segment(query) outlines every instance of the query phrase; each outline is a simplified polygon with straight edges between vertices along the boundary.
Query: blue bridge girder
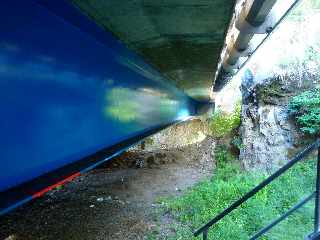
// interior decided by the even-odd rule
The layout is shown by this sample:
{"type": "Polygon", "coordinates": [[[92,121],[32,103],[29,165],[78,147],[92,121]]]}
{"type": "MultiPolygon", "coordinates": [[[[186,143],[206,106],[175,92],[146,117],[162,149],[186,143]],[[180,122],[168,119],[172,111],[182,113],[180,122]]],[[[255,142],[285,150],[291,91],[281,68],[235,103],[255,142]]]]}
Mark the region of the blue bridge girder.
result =
{"type": "Polygon", "coordinates": [[[1,3],[0,14],[1,23],[0,28],[0,107],[1,111],[0,130],[2,137],[0,141],[0,215],[44,193],[52,188],[73,178],[118,154],[137,142],[167,126],[187,119],[208,103],[194,100],[171,84],[158,72],[114,38],[112,34],[99,27],[68,2],[63,0],[47,1],[32,1],[6,0],[1,3]]]}

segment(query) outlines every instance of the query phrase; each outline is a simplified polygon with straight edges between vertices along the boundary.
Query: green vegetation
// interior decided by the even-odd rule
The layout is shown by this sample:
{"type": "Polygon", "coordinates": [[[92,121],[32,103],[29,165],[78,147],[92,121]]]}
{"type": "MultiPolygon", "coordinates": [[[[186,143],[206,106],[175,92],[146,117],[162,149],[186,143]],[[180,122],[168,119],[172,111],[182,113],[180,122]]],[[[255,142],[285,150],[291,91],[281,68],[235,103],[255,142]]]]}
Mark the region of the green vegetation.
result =
{"type": "Polygon", "coordinates": [[[320,134],[320,88],[304,92],[301,94],[292,98],[289,104],[289,112],[294,116],[297,123],[300,127],[301,131],[307,134],[312,135],[319,136],[320,134]]]}
{"type": "Polygon", "coordinates": [[[234,112],[230,114],[226,113],[223,112],[219,110],[214,113],[212,119],[210,123],[210,128],[214,137],[222,137],[227,135],[240,126],[240,121],[241,105],[242,104],[238,103],[235,108],[234,112]]]}
{"type": "MultiPolygon", "coordinates": [[[[183,196],[162,200],[165,210],[173,214],[177,221],[176,225],[172,227],[176,235],[168,237],[168,239],[192,239],[192,232],[196,229],[201,226],[225,208],[238,198],[263,180],[266,176],[260,172],[255,172],[251,173],[240,171],[240,167],[238,161],[223,147],[218,147],[216,151],[217,169],[212,179],[204,181],[186,191],[183,196]]],[[[315,176],[315,161],[309,160],[296,166],[238,209],[224,219],[209,231],[209,239],[247,240],[254,233],[294,205],[301,199],[313,191],[315,176]]],[[[269,233],[261,238],[265,240],[289,240],[302,239],[312,231],[313,223],[312,219],[313,213],[313,206],[311,202],[276,227],[269,233]]]]}
{"type": "Polygon", "coordinates": [[[279,81],[272,81],[271,83],[266,86],[262,86],[258,87],[258,96],[259,100],[261,100],[266,103],[272,103],[276,99],[281,98],[286,96],[282,89],[280,88],[282,87],[279,81]]]}
{"type": "Polygon", "coordinates": [[[233,141],[232,139],[231,144],[239,150],[239,151],[245,147],[245,146],[242,141],[242,139],[238,136],[234,136],[233,141]]]}

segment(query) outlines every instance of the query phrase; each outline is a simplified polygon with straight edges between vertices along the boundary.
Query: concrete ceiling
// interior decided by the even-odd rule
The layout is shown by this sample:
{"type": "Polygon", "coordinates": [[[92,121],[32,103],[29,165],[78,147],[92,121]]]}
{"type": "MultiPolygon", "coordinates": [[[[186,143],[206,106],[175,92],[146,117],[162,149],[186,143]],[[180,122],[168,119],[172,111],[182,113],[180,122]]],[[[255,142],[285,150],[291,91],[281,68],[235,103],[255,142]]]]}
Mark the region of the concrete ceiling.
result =
{"type": "Polygon", "coordinates": [[[232,14],[235,0],[71,0],[82,11],[106,29],[110,31],[130,48],[139,54],[149,63],[159,70],[171,81],[178,87],[182,89],[188,94],[196,99],[203,100],[209,99],[215,73],[221,50],[223,46],[225,34],[229,24],[232,14]]]}

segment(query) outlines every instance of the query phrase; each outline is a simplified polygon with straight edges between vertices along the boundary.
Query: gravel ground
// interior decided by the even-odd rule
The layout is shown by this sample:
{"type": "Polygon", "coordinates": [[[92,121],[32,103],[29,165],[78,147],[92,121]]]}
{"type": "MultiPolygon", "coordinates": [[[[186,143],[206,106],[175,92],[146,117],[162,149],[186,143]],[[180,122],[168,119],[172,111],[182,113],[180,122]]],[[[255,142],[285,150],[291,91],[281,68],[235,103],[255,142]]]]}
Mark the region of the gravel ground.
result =
{"type": "Polygon", "coordinates": [[[162,197],[179,195],[185,189],[193,185],[210,173],[214,165],[210,151],[213,141],[209,137],[202,142],[178,149],[164,150],[157,152],[126,153],[103,166],[94,170],[66,185],[47,194],[43,197],[27,204],[0,219],[0,240],[29,240],[52,239],[59,240],[110,239],[114,240],[135,239],[148,239],[148,235],[153,231],[160,232],[159,239],[165,239],[172,234],[170,226],[174,220],[167,213],[159,214],[160,205],[155,202],[162,197]]]}

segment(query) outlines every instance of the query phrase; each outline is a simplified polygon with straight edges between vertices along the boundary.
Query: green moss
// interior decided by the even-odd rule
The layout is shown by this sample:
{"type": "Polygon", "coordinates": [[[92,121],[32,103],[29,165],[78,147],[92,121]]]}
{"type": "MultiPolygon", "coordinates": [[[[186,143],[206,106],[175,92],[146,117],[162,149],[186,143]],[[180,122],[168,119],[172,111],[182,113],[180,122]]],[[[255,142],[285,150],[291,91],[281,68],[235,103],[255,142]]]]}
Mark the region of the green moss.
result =
{"type": "Polygon", "coordinates": [[[217,111],[214,113],[210,123],[210,128],[213,136],[216,137],[223,137],[229,134],[240,126],[241,120],[240,116],[241,112],[241,105],[242,104],[238,103],[235,108],[234,112],[232,114],[228,114],[221,111],[217,111]]]}
{"type": "Polygon", "coordinates": [[[286,96],[286,95],[281,88],[282,87],[280,83],[277,81],[273,81],[273,82],[266,86],[262,86],[257,89],[258,99],[262,101],[267,103],[274,102],[275,99],[282,98],[286,96]]]}

